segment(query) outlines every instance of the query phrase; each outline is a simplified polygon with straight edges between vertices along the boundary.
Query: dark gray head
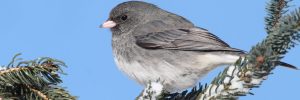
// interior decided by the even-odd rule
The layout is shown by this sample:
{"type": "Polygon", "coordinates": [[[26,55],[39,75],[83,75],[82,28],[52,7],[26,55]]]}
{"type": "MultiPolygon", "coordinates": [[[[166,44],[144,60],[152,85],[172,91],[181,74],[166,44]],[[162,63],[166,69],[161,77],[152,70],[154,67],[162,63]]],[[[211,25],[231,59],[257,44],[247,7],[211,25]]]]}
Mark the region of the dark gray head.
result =
{"type": "Polygon", "coordinates": [[[117,33],[118,34],[125,33],[135,28],[136,26],[147,23],[148,22],[154,20],[168,20],[168,22],[173,22],[169,20],[180,20],[175,22],[179,22],[186,23],[192,24],[191,23],[182,17],[168,12],[157,7],[156,5],[140,1],[129,1],[127,2],[121,3],[111,10],[108,21],[105,22],[102,26],[102,27],[107,28],[111,28],[111,30],[113,33],[113,34],[117,33]]]}

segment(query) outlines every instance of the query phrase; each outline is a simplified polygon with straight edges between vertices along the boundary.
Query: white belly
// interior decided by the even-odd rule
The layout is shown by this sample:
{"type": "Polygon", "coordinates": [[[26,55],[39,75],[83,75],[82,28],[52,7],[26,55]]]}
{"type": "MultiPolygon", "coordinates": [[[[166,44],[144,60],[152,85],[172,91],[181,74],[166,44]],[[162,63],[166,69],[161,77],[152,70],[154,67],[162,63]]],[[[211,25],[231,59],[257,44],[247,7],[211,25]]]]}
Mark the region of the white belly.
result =
{"type": "Polygon", "coordinates": [[[152,66],[145,66],[137,62],[128,63],[126,62],[121,62],[125,60],[116,60],[116,62],[118,66],[118,68],[126,74],[132,79],[136,81],[140,84],[144,86],[145,86],[151,81],[155,81],[159,80],[164,81],[164,85],[167,90],[170,91],[180,91],[189,87],[194,86],[194,85],[197,81],[199,78],[199,76],[191,72],[186,71],[188,70],[178,68],[178,67],[173,66],[164,61],[157,62],[160,63],[156,65],[159,65],[154,67],[152,66]],[[184,75],[189,75],[187,76],[184,75]]]}
{"type": "MultiPolygon", "coordinates": [[[[142,63],[136,62],[138,61],[133,61],[130,63],[125,60],[121,57],[115,57],[115,61],[119,69],[129,76],[132,79],[136,81],[140,84],[144,86],[146,86],[149,82],[150,81],[155,81],[160,80],[164,81],[164,87],[167,91],[172,92],[177,92],[186,89],[195,85],[201,77],[208,73],[211,70],[220,64],[224,63],[228,63],[232,62],[237,59],[237,57],[233,57],[233,61],[228,61],[228,59],[229,58],[224,56],[219,58],[221,57],[217,55],[213,56],[207,55],[203,55],[199,57],[200,62],[196,64],[191,64],[188,66],[174,66],[163,60],[160,60],[154,61],[156,66],[153,66],[153,64],[142,63]],[[226,61],[225,61],[220,58],[228,58],[227,59],[226,61]],[[213,63],[211,62],[214,61],[213,63]],[[219,62],[214,62],[217,61],[219,62]]],[[[156,59],[151,59],[154,60],[156,59]]]]}

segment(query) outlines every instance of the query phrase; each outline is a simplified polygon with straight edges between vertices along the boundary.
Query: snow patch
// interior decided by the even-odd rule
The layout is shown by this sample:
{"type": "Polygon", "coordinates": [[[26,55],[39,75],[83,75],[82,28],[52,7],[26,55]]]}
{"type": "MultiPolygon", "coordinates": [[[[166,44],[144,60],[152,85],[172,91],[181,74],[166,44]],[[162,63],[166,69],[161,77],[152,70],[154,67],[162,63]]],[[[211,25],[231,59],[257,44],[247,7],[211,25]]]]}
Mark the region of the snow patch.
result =
{"type": "Polygon", "coordinates": [[[150,82],[146,87],[142,94],[142,96],[140,96],[138,100],[157,100],[157,96],[158,97],[162,94],[163,90],[163,84],[160,82],[150,82]]]}

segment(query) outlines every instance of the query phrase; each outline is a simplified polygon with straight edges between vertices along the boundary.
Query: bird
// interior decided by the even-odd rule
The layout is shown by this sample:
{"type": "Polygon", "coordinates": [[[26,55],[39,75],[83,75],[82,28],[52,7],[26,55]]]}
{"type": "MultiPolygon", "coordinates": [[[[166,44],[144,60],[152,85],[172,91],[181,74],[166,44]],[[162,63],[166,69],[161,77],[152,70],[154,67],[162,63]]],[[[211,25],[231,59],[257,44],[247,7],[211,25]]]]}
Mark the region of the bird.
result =
{"type": "Polygon", "coordinates": [[[153,4],[142,1],[128,1],[119,4],[110,11],[108,20],[103,23],[101,27],[110,29],[112,33],[112,47],[114,59],[119,69],[128,76],[143,86],[145,86],[152,81],[163,80],[163,85],[165,90],[172,93],[181,91],[196,85],[199,80],[214,69],[222,65],[227,65],[235,63],[239,58],[245,56],[245,51],[231,47],[225,42],[218,37],[207,30],[197,26],[187,19],[183,17],[160,8],[153,4]]]}

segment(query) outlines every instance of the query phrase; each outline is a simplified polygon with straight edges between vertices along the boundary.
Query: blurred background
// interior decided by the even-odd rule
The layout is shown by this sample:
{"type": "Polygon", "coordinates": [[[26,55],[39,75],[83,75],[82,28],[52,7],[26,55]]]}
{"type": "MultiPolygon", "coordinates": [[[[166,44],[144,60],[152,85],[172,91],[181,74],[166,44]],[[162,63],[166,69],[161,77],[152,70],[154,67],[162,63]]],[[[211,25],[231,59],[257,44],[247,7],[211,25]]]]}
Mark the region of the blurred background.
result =
{"type": "MultiPolygon", "coordinates": [[[[109,30],[99,28],[99,25],[107,19],[110,10],[115,6],[125,0],[36,0],[0,0],[0,7],[0,65],[7,65],[15,53],[24,53],[21,57],[28,60],[44,56],[56,58],[64,61],[69,66],[63,70],[69,75],[63,76],[64,83],[62,85],[74,95],[79,96],[79,100],[133,100],[141,92],[143,88],[135,82],[131,80],[118,70],[113,60],[111,48],[111,34],[109,30]]],[[[147,2],[153,3],[164,9],[185,17],[191,21],[196,25],[207,29],[225,41],[233,47],[242,49],[248,51],[254,45],[261,41],[267,35],[264,28],[265,6],[269,0],[232,0],[228,1],[212,0],[175,0],[169,1],[147,0],[147,2]]],[[[278,67],[270,77],[265,81],[261,87],[252,91],[256,95],[243,97],[240,100],[253,100],[257,99],[274,100],[292,100],[296,98],[300,98],[299,92],[300,88],[300,71],[291,70],[286,68],[278,67]]],[[[299,56],[300,58],[300,45],[290,51],[283,60],[294,65],[300,66],[299,56]]],[[[215,75],[223,70],[222,66],[212,72],[200,82],[203,83],[209,83],[215,75]]],[[[292,10],[300,6],[300,1],[295,0],[291,4],[292,10]]]]}

